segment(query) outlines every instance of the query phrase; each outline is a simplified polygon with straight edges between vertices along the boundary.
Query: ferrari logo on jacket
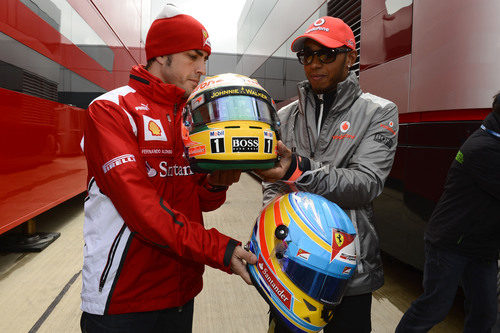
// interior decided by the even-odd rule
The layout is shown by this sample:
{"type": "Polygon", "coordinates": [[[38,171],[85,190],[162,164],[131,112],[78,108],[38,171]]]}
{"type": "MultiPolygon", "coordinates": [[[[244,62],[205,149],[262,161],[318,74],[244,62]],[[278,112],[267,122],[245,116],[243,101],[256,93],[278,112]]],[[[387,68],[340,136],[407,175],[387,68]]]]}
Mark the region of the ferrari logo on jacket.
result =
{"type": "Polygon", "coordinates": [[[167,141],[167,138],[164,130],[160,120],[158,119],[154,119],[145,115],[143,115],[144,127],[144,140],[147,141],[167,141]]]}

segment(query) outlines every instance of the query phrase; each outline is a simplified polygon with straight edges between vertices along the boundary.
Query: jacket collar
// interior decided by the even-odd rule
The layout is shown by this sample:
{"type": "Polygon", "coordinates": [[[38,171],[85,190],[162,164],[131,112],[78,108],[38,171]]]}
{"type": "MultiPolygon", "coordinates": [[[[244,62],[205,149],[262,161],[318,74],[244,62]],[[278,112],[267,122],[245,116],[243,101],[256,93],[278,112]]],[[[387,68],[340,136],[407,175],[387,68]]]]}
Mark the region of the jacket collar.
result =
{"type": "MultiPolygon", "coordinates": [[[[491,112],[491,113],[487,115],[482,124],[487,130],[495,132],[500,134],[500,115],[494,112],[491,112]]],[[[496,138],[497,136],[493,134],[496,138]]]]}
{"type": "Polygon", "coordinates": [[[186,91],[172,84],[165,83],[145,69],[141,64],[133,67],[130,72],[129,86],[136,90],[142,95],[155,102],[161,104],[179,104],[184,103],[187,99],[183,96],[186,91]]]}
{"type": "MultiPolygon", "coordinates": [[[[346,79],[337,85],[337,92],[334,100],[331,106],[330,110],[334,114],[343,111],[351,106],[354,101],[361,95],[361,91],[358,80],[355,73],[351,72],[346,79]]],[[[315,102],[315,95],[308,80],[306,80],[298,83],[299,103],[299,112],[303,113],[307,102],[315,102]]]]}

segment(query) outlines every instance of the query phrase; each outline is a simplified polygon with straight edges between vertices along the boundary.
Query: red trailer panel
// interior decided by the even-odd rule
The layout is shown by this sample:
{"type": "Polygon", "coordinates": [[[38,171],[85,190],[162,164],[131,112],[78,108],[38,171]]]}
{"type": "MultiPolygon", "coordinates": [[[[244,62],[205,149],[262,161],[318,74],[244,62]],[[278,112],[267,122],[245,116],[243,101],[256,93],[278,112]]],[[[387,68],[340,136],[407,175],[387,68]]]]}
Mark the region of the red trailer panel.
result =
{"type": "Polygon", "coordinates": [[[149,5],[140,1],[126,0],[78,0],[37,2],[26,0],[5,0],[0,3],[0,107],[0,234],[86,190],[86,164],[80,145],[83,134],[85,109],[91,100],[106,91],[127,83],[130,67],[144,60],[144,50],[141,40],[141,20],[144,7],[149,14],[149,5]]]}

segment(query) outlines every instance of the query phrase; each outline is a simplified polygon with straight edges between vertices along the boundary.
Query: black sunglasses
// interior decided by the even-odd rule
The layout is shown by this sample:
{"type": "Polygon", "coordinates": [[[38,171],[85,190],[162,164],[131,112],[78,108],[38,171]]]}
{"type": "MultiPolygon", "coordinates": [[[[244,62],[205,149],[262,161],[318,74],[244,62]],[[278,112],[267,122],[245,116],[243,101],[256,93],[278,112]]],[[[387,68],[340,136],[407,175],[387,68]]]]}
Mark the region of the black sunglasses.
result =
{"type": "Polygon", "coordinates": [[[350,49],[342,48],[338,48],[332,49],[324,48],[314,51],[307,48],[297,52],[297,56],[299,61],[302,65],[308,65],[312,63],[315,55],[317,55],[321,63],[325,64],[334,62],[336,60],[337,54],[342,53],[346,53],[352,50],[350,49]]]}

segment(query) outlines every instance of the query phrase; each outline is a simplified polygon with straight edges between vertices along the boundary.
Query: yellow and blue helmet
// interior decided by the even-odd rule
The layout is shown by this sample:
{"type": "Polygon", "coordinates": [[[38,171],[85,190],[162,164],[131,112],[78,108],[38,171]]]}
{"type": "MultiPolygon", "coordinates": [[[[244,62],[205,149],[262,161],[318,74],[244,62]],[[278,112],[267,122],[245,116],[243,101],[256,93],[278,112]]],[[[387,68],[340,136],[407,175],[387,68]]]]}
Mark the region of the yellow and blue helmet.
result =
{"type": "Polygon", "coordinates": [[[319,195],[303,192],[295,192],[278,197],[264,208],[256,221],[248,247],[258,258],[257,264],[247,266],[253,283],[263,298],[270,304],[272,313],[294,332],[319,332],[334,315],[334,306],[340,303],[348,281],[356,269],[356,255],[354,241],[356,237],[356,231],[351,221],[340,207],[319,195]]]}
{"type": "Polygon", "coordinates": [[[238,169],[243,170],[272,168],[277,159],[276,147],[279,137],[278,133],[279,123],[274,101],[264,88],[254,79],[238,74],[226,73],[207,78],[199,84],[188,98],[183,114],[183,140],[185,148],[185,153],[194,171],[208,172],[219,169],[238,169]]]}

